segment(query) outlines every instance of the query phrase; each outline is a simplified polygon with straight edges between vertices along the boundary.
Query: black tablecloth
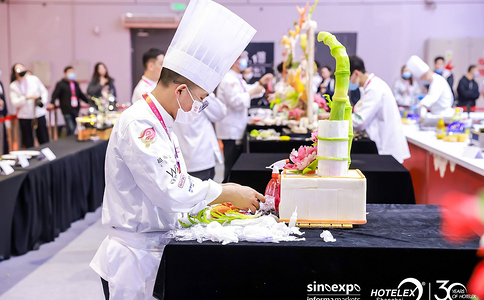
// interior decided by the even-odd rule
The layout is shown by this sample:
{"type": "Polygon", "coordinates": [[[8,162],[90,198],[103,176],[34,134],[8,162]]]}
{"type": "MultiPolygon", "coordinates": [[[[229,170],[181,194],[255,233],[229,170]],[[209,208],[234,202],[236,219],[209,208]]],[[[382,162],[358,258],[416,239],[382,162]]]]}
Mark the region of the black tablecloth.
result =
{"type": "Polygon", "coordinates": [[[104,188],[104,161],[107,145],[107,141],[89,142],[78,142],[74,136],[62,139],[31,149],[38,150],[49,147],[58,158],[51,162],[43,160],[30,159],[30,166],[24,169],[16,168],[16,172],[8,176],[0,175],[0,190],[2,194],[0,204],[0,259],[6,259],[13,255],[19,255],[35,248],[42,243],[52,241],[61,232],[67,229],[73,221],[83,217],[88,212],[93,211],[101,205],[104,188]]]}
{"type": "MultiPolygon", "coordinates": [[[[210,242],[199,243],[195,241],[183,242],[172,241],[165,247],[154,291],[156,298],[169,300],[180,299],[311,299],[317,294],[322,299],[348,299],[346,292],[330,291],[310,292],[307,286],[315,284],[353,286],[358,285],[360,291],[353,290],[349,299],[378,299],[371,296],[372,290],[398,289],[399,284],[407,278],[413,278],[415,283],[403,283],[400,290],[422,288],[422,299],[434,299],[433,295],[446,298],[436,280],[449,280],[447,287],[454,283],[466,284],[478,259],[476,255],[479,239],[459,245],[449,244],[442,239],[439,229],[440,219],[439,206],[367,204],[368,223],[353,229],[330,229],[336,239],[335,243],[326,243],[318,236],[323,230],[305,229],[306,242],[284,242],[277,244],[240,242],[236,244],[223,245],[210,242]]],[[[384,297],[379,299],[417,299],[415,292],[415,297],[384,297]]]]}
{"type": "MultiPolygon", "coordinates": [[[[415,197],[410,173],[406,168],[399,163],[391,155],[363,154],[351,154],[352,162],[350,166],[351,169],[361,169],[367,180],[367,203],[415,204],[415,197]]],[[[264,168],[279,160],[289,158],[289,154],[277,153],[243,153],[233,167],[230,176],[230,181],[252,187],[261,193],[265,193],[265,189],[271,177],[271,169],[264,168]]]]}
{"type": "MultiPolygon", "coordinates": [[[[298,149],[302,145],[313,145],[311,140],[308,141],[304,139],[292,138],[288,141],[274,140],[259,140],[248,137],[248,143],[247,152],[254,153],[284,153],[288,154],[294,149],[298,149]]],[[[364,138],[353,142],[351,150],[351,154],[378,154],[378,150],[375,143],[371,140],[367,138],[364,138]]]]}

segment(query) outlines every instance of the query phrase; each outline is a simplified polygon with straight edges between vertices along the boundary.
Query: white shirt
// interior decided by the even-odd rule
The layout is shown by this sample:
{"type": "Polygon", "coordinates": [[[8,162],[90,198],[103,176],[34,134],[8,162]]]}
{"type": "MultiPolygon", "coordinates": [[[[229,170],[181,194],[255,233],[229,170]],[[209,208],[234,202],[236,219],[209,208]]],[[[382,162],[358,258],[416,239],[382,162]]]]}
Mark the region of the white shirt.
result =
{"type": "Polygon", "coordinates": [[[418,102],[417,99],[421,91],[418,83],[414,80],[412,86],[409,81],[404,79],[400,77],[395,81],[393,90],[394,96],[396,100],[398,105],[403,106],[410,107],[414,105],[418,102]]]}
{"type": "Polygon", "coordinates": [[[381,79],[372,74],[368,78],[363,88],[363,95],[354,108],[353,121],[354,130],[366,130],[370,139],[372,139],[376,144],[380,155],[392,155],[397,161],[401,163],[410,156],[408,145],[404,134],[400,114],[395,99],[389,86],[381,79]]]}
{"type": "MultiPolygon", "coordinates": [[[[21,81],[16,80],[10,84],[10,102],[16,113],[17,117],[20,119],[32,119],[41,117],[46,115],[46,109],[48,101],[48,91],[42,83],[39,78],[33,75],[25,75],[24,79],[21,81]],[[36,97],[41,97],[44,106],[42,108],[35,105],[35,100],[26,98],[26,96],[33,94],[36,97]]],[[[15,115],[13,110],[10,114],[15,115]]]]}
{"type": "Polygon", "coordinates": [[[187,168],[188,172],[196,172],[206,170],[215,167],[215,158],[219,163],[223,163],[223,158],[216,136],[213,124],[222,120],[225,116],[227,112],[227,108],[213,93],[205,98],[209,104],[194,121],[189,124],[183,124],[175,122],[173,125],[173,132],[177,135],[180,146],[187,168]]]}
{"type": "Polygon", "coordinates": [[[143,75],[133,91],[131,102],[134,103],[139,100],[143,100],[142,95],[153,91],[157,84],[158,83],[149,79],[143,75]]]}
{"type": "Polygon", "coordinates": [[[437,115],[453,115],[452,107],[454,99],[453,95],[448,83],[445,78],[437,74],[433,74],[432,77],[427,95],[422,99],[420,103],[429,109],[432,114],[437,115]]]}
{"type": "MultiPolygon", "coordinates": [[[[216,129],[217,138],[224,140],[241,140],[244,136],[248,118],[248,109],[250,106],[251,97],[248,91],[258,85],[258,82],[252,85],[247,84],[240,73],[235,72],[234,70],[230,69],[225,75],[217,89],[217,96],[227,107],[227,114],[223,120],[217,123],[215,127],[216,129]]],[[[252,98],[258,97],[260,95],[254,95],[252,98]]]]}

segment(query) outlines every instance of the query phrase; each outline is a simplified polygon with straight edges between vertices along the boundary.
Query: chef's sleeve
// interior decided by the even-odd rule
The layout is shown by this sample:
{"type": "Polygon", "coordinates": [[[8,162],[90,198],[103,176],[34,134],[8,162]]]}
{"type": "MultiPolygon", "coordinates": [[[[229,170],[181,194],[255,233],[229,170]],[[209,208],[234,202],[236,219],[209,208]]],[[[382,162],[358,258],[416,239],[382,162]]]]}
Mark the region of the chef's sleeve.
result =
{"type": "Polygon", "coordinates": [[[372,89],[366,91],[362,99],[358,101],[354,108],[354,112],[352,117],[353,121],[353,126],[355,130],[365,130],[375,117],[376,114],[381,107],[382,104],[380,95],[378,94],[376,90],[370,90],[372,89]]]}
{"type": "Polygon", "coordinates": [[[212,93],[207,97],[204,99],[208,101],[209,105],[202,111],[210,121],[210,122],[214,123],[219,122],[226,116],[227,112],[227,108],[225,104],[212,93]]]}
{"type": "Polygon", "coordinates": [[[166,132],[156,131],[156,127],[147,120],[137,120],[128,125],[119,141],[120,156],[125,162],[131,172],[136,183],[153,204],[170,213],[179,212],[183,213],[187,212],[194,213],[203,209],[211,202],[220,196],[222,192],[222,186],[212,180],[204,181],[189,175],[184,169],[180,174],[175,155],[175,149],[166,132]]]}
{"type": "Polygon", "coordinates": [[[231,107],[237,110],[241,110],[250,107],[250,102],[251,98],[249,92],[244,92],[240,90],[240,83],[228,81],[222,81],[218,88],[218,92],[217,96],[221,99],[223,99],[225,104],[229,107],[231,107]]]}
{"type": "Polygon", "coordinates": [[[424,106],[428,108],[430,108],[433,104],[437,102],[443,92],[443,88],[444,88],[439,82],[430,84],[428,92],[426,96],[422,99],[420,103],[424,106]]]}

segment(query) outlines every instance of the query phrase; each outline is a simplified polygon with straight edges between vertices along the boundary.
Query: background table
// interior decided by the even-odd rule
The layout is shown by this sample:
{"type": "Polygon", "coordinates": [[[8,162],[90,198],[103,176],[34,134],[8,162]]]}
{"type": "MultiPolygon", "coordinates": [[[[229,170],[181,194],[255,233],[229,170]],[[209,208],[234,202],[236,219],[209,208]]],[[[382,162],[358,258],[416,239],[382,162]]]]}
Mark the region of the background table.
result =
{"type": "MultiPolygon", "coordinates": [[[[298,149],[302,145],[312,145],[312,140],[305,140],[305,138],[292,138],[288,141],[274,140],[258,140],[247,136],[247,152],[254,153],[286,153],[287,155],[294,149],[298,149]]],[[[378,154],[378,150],[375,143],[371,140],[367,138],[363,138],[352,142],[351,154],[378,154]]]]}
{"type": "Polygon", "coordinates": [[[36,248],[42,243],[54,240],[60,232],[65,231],[73,221],[80,219],[88,212],[93,211],[101,205],[104,189],[104,160],[108,141],[88,142],[77,142],[76,137],[72,136],[31,149],[38,150],[48,147],[56,154],[57,159],[51,162],[43,160],[39,161],[34,158],[30,160],[30,166],[24,169],[16,168],[15,172],[8,176],[0,175],[0,193],[2,194],[0,204],[0,256],[0,260],[8,258],[12,255],[19,255],[36,248]]]}
{"type": "MultiPolygon", "coordinates": [[[[424,296],[420,299],[434,299],[433,295],[445,298],[436,280],[449,280],[448,285],[455,283],[466,284],[478,259],[476,252],[479,243],[478,239],[461,245],[452,245],[444,241],[439,232],[440,215],[438,206],[370,204],[366,206],[368,223],[350,230],[338,229],[330,230],[337,241],[333,243],[325,243],[319,236],[322,230],[314,229],[305,229],[306,242],[260,243],[240,242],[236,244],[223,245],[210,242],[199,243],[195,241],[181,242],[172,241],[165,247],[154,290],[156,298],[169,300],[178,299],[304,299],[311,296],[307,289],[308,284],[357,284],[362,290],[351,294],[358,299],[377,299],[369,296],[372,289],[397,289],[399,284],[407,278],[415,278],[422,286],[424,296]]],[[[406,283],[401,287],[414,290],[416,286],[410,283],[406,283]]]]}
{"type": "MultiPolygon", "coordinates": [[[[390,155],[362,154],[354,154],[351,156],[352,162],[350,168],[355,169],[361,169],[367,180],[367,203],[376,203],[415,204],[415,199],[411,176],[407,169],[399,163],[390,155]]],[[[232,168],[229,181],[252,187],[263,194],[268,183],[271,178],[271,169],[264,168],[279,160],[288,158],[289,154],[279,153],[242,153],[238,160],[232,168]]]]}

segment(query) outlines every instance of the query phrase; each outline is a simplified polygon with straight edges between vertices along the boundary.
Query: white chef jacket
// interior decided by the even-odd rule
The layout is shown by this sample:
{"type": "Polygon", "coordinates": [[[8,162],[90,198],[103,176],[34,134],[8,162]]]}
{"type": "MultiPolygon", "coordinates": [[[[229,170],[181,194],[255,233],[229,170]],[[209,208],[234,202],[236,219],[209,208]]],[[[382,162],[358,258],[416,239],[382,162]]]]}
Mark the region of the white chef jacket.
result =
{"type": "MultiPolygon", "coordinates": [[[[249,91],[260,83],[257,82],[252,85],[247,84],[240,73],[235,72],[234,70],[230,69],[225,75],[217,89],[217,96],[227,107],[227,114],[224,119],[217,123],[215,127],[216,129],[217,138],[224,140],[239,140],[243,139],[248,119],[248,109],[250,106],[251,98],[249,91]]],[[[260,95],[254,95],[252,98],[260,97],[260,95]]]]}
{"type": "Polygon", "coordinates": [[[432,114],[437,115],[453,115],[454,111],[453,111],[452,107],[454,100],[453,95],[448,83],[445,78],[439,75],[434,73],[432,77],[427,95],[422,99],[420,103],[429,109],[432,114]]]}
{"type": "Polygon", "coordinates": [[[133,91],[131,102],[134,103],[139,100],[143,100],[142,95],[148,93],[152,92],[155,88],[157,84],[157,82],[149,79],[143,75],[133,91]]]}
{"type": "Polygon", "coordinates": [[[405,137],[403,131],[401,119],[395,99],[389,86],[381,79],[372,74],[370,74],[363,88],[363,93],[361,98],[354,107],[353,124],[355,130],[366,130],[370,139],[374,141],[378,149],[379,155],[392,155],[397,161],[401,163],[410,156],[408,145],[405,137]]]}
{"type": "Polygon", "coordinates": [[[215,167],[215,158],[219,163],[223,163],[223,157],[216,136],[213,124],[222,120],[225,116],[227,112],[227,108],[213,93],[204,99],[210,103],[194,121],[188,124],[173,123],[173,132],[177,135],[180,146],[188,172],[196,172],[206,170],[215,167]]]}
{"type": "Polygon", "coordinates": [[[138,101],[121,114],[112,131],[106,154],[106,183],[102,211],[102,223],[113,228],[110,234],[102,243],[91,263],[91,267],[103,278],[109,282],[111,299],[153,299],[152,294],[158,268],[164,246],[169,241],[162,236],[166,231],[177,227],[181,212],[199,212],[222,193],[222,186],[210,180],[202,181],[187,174],[187,170],[176,136],[171,130],[174,122],[172,117],[165,111],[152,94],[149,94],[164,120],[171,138],[171,142],[166,132],[145,101],[138,101]],[[181,173],[177,169],[175,150],[178,156],[181,173]],[[154,130],[154,135],[145,134],[152,129],[154,130]]]}
{"type": "Polygon", "coordinates": [[[48,91],[42,83],[39,78],[33,75],[25,75],[24,79],[21,81],[16,80],[10,84],[10,103],[14,110],[10,114],[16,114],[19,119],[32,119],[41,117],[46,115],[46,109],[48,101],[48,91]],[[44,105],[42,108],[35,105],[35,100],[25,98],[31,94],[37,97],[41,97],[44,105]]]}

